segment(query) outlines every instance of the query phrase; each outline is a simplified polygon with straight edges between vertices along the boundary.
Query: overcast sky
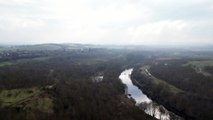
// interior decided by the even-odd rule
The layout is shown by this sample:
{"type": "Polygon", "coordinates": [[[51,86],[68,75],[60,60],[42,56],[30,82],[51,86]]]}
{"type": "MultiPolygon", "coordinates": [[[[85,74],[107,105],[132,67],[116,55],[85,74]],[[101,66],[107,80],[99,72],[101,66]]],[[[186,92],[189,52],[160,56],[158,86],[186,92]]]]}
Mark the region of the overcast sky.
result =
{"type": "Polygon", "coordinates": [[[164,45],[173,45],[180,44],[178,45],[199,44],[213,44],[213,0],[0,0],[0,44],[26,44],[49,43],[80,43],[103,44],[121,44],[164,45]]]}

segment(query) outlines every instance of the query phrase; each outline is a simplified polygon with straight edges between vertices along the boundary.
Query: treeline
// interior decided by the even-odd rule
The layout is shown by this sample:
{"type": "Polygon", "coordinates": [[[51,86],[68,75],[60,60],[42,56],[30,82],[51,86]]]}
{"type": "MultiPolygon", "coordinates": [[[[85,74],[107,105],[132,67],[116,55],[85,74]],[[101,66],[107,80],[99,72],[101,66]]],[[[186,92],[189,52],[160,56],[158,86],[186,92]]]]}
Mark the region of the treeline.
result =
{"type": "MultiPolygon", "coordinates": [[[[196,73],[192,68],[184,66],[181,64],[186,62],[182,61],[175,61],[167,62],[169,61],[164,62],[156,64],[152,64],[150,70],[151,74],[156,77],[160,79],[164,80],[168,83],[173,85],[182,90],[184,91],[176,93],[173,90],[165,84],[155,84],[153,80],[150,78],[142,75],[139,66],[133,72],[133,79],[138,81],[142,86],[139,86],[150,97],[156,101],[163,105],[170,110],[183,117],[190,120],[211,120],[213,117],[213,113],[212,108],[213,108],[212,85],[212,79],[196,73]]],[[[137,82],[132,81],[136,84],[137,86],[137,82]]]]}
{"type": "MultiPolygon", "coordinates": [[[[71,51],[63,52],[65,51],[49,51],[48,55],[49,59],[47,60],[35,61],[37,60],[23,62],[15,64],[10,66],[0,67],[0,89],[6,89],[23,88],[37,86],[43,86],[54,83],[58,76],[61,77],[61,74],[65,74],[65,72],[67,73],[65,77],[72,77],[70,76],[78,77],[82,77],[82,75],[77,73],[73,74],[67,74],[69,73],[73,73],[76,71],[71,71],[78,68],[80,69],[78,63],[82,63],[83,64],[88,61],[91,62],[97,62],[94,60],[98,58],[106,60],[110,59],[110,56],[106,54],[100,54],[98,51],[96,55],[95,52],[91,52],[71,51]]],[[[84,66],[85,71],[84,75],[90,74],[93,68],[90,66],[84,66]]]]}
{"type": "Polygon", "coordinates": [[[185,91],[196,94],[201,95],[204,97],[213,98],[213,92],[212,88],[213,84],[213,77],[209,76],[205,76],[202,74],[197,73],[191,66],[183,66],[183,64],[179,63],[175,63],[171,61],[172,62],[166,61],[166,62],[164,61],[157,64],[152,64],[150,70],[151,74],[160,79],[164,80],[169,83],[185,91]]]}
{"type": "Polygon", "coordinates": [[[150,120],[154,120],[154,118],[145,114],[145,113],[135,106],[134,107],[134,103],[124,96],[124,86],[118,77],[123,69],[123,67],[128,61],[122,59],[126,56],[117,57],[121,54],[115,51],[115,53],[107,51],[103,52],[97,52],[96,55],[94,50],[93,53],[88,54],[84,52],[79,52],[79,54],[71,52],[63,52],[54,56],[50,59],[43,61],[39,61],[29,62],[8,67],[0,68],[0,72],[1,76],[0,81],[1,89],[8,89],[28,87],[37,86],[43,86],[51,84],[54,84],[54,87],[45,91],[49,96],[52,96],[54,105],[54,113],[45,113],[41,111],[35,109],[13,108],[0,108],[0,120],[45,120],[49,119],[54,120],[95,120],[93,119],[102,120],[139,120],[143,119],[150,120]],[[97,73],[102,73],[104,77],[103,81],[97,82],[92,81],[91,77],[97,75],[97,73]],[[102,62],[95,60],[102,59],[102,62]]]}

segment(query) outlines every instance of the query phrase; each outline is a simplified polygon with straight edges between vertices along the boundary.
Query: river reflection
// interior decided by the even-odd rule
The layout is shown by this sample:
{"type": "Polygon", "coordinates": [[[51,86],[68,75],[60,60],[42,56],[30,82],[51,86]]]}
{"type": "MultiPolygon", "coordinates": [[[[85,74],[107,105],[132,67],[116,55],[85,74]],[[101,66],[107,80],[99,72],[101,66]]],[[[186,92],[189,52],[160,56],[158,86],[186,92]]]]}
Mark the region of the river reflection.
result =
{"type": "Polygon", "coordinates": [[[136,105],[137,104],[144,102],[149,103],[151,102],[151,99],[148,98],[138,87],[134,86],[130,78],[131,72],[132,74],[133,69],[127,69],[129,70],[125,70],[124,73],[123,71],[119,77],[126,86],[127,84],[126,93],[127,94],[129,98],[130,97],[134,98],[134,100],[136,101],[136,105]],[[128,95],[129,93],[131,96],[128,95]]]}
{"type": "Polygon", "coordinates": [[[136,106],[137,106],[143,110],[146,113],[152,116],[153,116],[158,119],[163,120],[183,120],[182,118],[169,111],[164,107],[163,106],[158,104],[154,102],[149,98],[136,86],[132,83],[131,77],[130,77],[133,70],[134,69],[127,69],[121,73],[119,77],[123,83],[127,86],[126,89],[125,93],[129,98],[133,98],[136,102],[136,106]]]}

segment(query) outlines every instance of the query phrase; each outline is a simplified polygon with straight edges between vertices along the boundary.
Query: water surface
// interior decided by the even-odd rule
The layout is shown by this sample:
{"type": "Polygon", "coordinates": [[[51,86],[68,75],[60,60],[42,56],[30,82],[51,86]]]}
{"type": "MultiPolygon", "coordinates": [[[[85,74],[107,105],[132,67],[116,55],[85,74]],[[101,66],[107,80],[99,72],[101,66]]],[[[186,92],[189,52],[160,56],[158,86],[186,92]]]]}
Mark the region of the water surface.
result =
{"type": "Polygon", "coordinates": [[[149,98],[148,99],[147,95],[142,92],[138,87],[133,84],[130,76],[131,76],[133,69],[127,69],[122,72],[119,77],[121,80],[126,86],[125,94],[130,98],[133,98],[136,102],[136,106],[137,106],[143,110],[146,113],[152,116],[153,116],[158,119],[163,120],[182,120],[184,119],[167,110],[164,106],[160,105],[153,101],[149,98]]]}

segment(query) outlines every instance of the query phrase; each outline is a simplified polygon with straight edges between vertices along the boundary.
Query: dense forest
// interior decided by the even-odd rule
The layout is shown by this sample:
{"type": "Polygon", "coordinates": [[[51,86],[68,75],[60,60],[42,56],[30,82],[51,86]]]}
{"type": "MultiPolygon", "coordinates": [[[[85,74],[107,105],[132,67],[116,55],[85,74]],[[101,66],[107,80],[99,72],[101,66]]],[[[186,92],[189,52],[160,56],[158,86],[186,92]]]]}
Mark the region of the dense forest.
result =
{"type": "MultiPolygon", "coordinates": [[[[0,94],[2,98],[0,98],[0,119],[3,120],[44,120],[48,119],[57,120],[63,119],[64,120],[92,120],[96,119],[101,120],[119,120],[123,119],[128,120],[139,120],[143,119],[150,120],[154,120],[154,118],[146,114],[134,105],[134,101],[129,100],[124,94],[124,86],[118,78],[119,75],[126,66],[130,65],[129,60],[131,55],[127,53],[121,55],[121,51],[97,49],[88,49],[84,50],[66,51],[62,50],[52,51],[47,51],[39,57],[47,56],[49,59],[30,60],[26,60],[22,62],[17,62],[16,58],[11,59],[8,61],[14,63],[0,67],[0,94]],[[103,75],[104,77],[102,81],[93,81],[93,77],[98,75],[103,75]],[[23,96],[28,96],[20,101],[15,102],[11,100],[13,98],[18,99],[23,96]],[[8,104],[7,100],[10,101],[8,104]]],[[[28,54],[30,59],[36,57],[31,55],[37,52],[33,50],[32,54],[28,54]]],[[[1,59],[6,61],[8,59],[1,59]]]]}
{"type": "MultiPolygon", "coordinates": [[[[184,59],[164,60],[156,60],[158,59],[153,60],[148,63],[150,68],[145,69],[151,73],[148,75],[142,73],[141,65],[136,68],[133,75],[134,80],[138,81],[140,83],[139,87],[143,88],[144,92],[146,92],[149,96],[165,106],[169,109],[182,116],[187,119],[210,120],[213,118],[213,88],[212,90],[213,83],[213,79],[212,75],[211,70],[212,67],[205,67],[202,72],[198,71],[193,67],[195,66],[187,63],[194,60],[182,58],[184,59]],[[209,72],[211,75],[206,75],[201,73],[205,73],[205,70],[209,72]]],[[[199,63],[203,61],[201,60],[199,63]]]]}
{"type": "Polygon", "coordinates": [[[150,98],[155,102],[160,104],[170,111],[182,117],[187,120],[212,120],[213,116],[213,66],[212,52],[197,51],[197,52],[179,50],[151,49],[143,49],[131,47],[127,48],[115,47],[98,47],[86,45],[53,45],[18,46],[9,48],[1,48],[0,55],[0,120],[44,120],[48,119],[53,120],[92,120],[96,119],[101,120],[155,120],[154,116],[147,115],[143,110],[145,103],[140,105],[139,107],[135,105],[135,99],[127,97],[132,95],[125,94],[126,87],[119,78],[119,74],[126,69],[133,68],[133,72],[131,76],[133,84],[137,86],[150,98]]]}

